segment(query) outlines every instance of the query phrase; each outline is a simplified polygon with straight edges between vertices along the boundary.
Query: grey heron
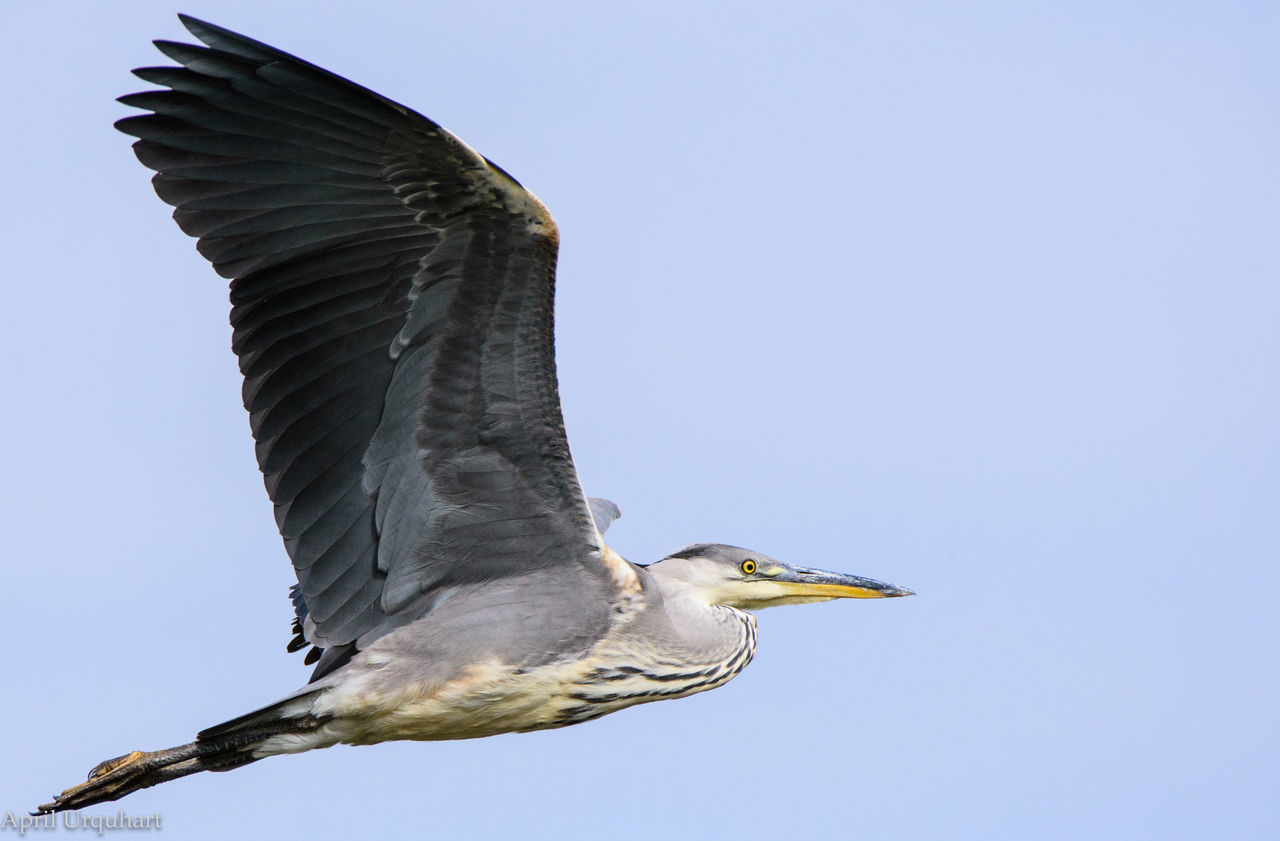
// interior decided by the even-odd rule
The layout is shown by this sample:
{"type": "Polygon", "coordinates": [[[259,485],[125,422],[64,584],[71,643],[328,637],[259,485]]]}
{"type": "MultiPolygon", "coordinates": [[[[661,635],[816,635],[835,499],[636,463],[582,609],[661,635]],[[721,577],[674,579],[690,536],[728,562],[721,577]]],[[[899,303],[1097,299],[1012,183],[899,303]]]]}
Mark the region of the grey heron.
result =
{"type": "Polygon", "coordinates": [[[120,98],[145,112],[118,121],[180,227],[230,285],[231,323],[258,460],[296,576],[292,652],[306,647],[314,671],[306,686],[276,702],[201,732],[190,744],[152,752],[135,751],[95,766],[87,780],[38,808],[43,813],[80,808],[199,771],[225,771],[266,757],[344,744],[468,738],[567,726],[644,702],[687,696],[726,684],[752,660],[757,634],[752,610],[777,605],[910,595],[910,591],[866,578],[789,565],[757,552],[722,544],[696,543],[647,566],[629,563],[602,538],[619,511],[610,501],[585,498],[566,441],[555,374],[552,313],[558,232],[545,206],[508,174],[441,127],[408,108],[274,48],[184,15],[181,21],[204,46],[155,42],[177,66],[140,68],[134,73],[160,89],[120,98]]]}

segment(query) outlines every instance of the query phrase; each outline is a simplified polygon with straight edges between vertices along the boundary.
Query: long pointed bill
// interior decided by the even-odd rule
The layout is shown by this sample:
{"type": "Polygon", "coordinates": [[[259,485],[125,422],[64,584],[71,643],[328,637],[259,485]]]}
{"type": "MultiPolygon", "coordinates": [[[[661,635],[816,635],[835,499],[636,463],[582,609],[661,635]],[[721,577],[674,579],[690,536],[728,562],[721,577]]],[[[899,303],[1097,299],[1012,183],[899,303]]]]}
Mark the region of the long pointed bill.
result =
{"type": "Polygon", "coordinates": [[[761,570],[763,574],[779,587],[786,599],[817,599],[853,598],[864,599],[900,597],[914,595],[913,591],[882,582],[866,578],[819,570],[780,565],[774,569],[761,570]]]}

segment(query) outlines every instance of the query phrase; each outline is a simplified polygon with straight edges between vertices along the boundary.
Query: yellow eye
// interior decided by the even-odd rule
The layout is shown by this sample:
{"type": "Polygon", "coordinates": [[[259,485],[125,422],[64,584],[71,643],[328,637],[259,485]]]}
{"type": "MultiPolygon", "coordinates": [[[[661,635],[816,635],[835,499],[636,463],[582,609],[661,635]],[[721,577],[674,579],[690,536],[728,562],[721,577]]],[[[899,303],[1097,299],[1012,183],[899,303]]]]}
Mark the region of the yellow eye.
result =
{"type": "Polygon", "coordinates": [[[750,575],[756,572],[757,567],[756,560],[748,559],[741,564],[741,569],[744,574],[750,575]]]}

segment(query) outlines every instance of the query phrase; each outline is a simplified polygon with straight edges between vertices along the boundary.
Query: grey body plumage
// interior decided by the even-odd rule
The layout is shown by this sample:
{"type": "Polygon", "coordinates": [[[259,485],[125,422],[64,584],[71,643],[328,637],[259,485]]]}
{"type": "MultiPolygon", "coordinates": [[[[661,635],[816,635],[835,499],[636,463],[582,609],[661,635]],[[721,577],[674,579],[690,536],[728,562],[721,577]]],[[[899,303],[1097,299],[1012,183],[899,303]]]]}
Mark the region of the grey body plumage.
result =
{"type": "Polygon", "coordinates": [[[645,568],[627,562],[605,544],[603,534],[620,512],[612,502],[584,497],[566,442],[555,377],[552,316],[558,234],[547,208],[506,173],[427,118],[313,65],[224,29],[183,16],[182,21],[205,46],[155,42],[178,66],[141,68],[136,75],[165,89],[121,97],[147,113],[120,120],[161,199],[175,206],[174,219],[231,285],[233,345],[245,377],[244,400],[276,520],[297,574],[294,650],[309,647],[317,666],[308,685],[280,701],[202,732],[188,745],[111,759],[39,811],[79,808],[202,770],[226,770],[271,755],[346,743],[463,738],[570,725],[639,703],[706,691],[732,679],[755,655],[756,624],[748,610],[788,603],[907,595],[909,591],[866,579],[794,567],[739,547],[699,543],[645,568]]]}

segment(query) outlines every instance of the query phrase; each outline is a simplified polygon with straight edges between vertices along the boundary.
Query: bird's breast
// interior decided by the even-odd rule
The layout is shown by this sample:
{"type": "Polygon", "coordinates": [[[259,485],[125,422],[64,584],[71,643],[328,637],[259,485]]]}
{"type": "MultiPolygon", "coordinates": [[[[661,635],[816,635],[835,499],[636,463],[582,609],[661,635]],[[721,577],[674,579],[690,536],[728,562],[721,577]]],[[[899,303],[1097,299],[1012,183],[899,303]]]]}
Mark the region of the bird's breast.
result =
{"type": "Polygon", "coordinates": [[[563,726],[591,719],[636,704],[683,697],[719,687],[738,675],[753,659],[756,648],[756,623],[753,615],[723,607],[715,618],[715,634],[699,639],[700,645],[690,645],[688,640],[668,639],[665,646],[644,635],[624,631],[603,640],[593,653],[585,673],[570,686],[564,687],[557,700],[561,708],[552,726],[563,726]]]}

